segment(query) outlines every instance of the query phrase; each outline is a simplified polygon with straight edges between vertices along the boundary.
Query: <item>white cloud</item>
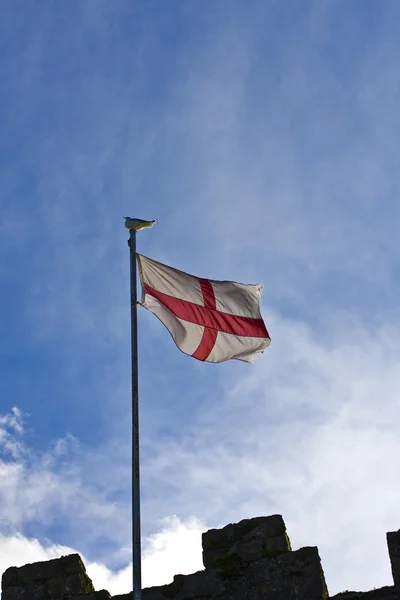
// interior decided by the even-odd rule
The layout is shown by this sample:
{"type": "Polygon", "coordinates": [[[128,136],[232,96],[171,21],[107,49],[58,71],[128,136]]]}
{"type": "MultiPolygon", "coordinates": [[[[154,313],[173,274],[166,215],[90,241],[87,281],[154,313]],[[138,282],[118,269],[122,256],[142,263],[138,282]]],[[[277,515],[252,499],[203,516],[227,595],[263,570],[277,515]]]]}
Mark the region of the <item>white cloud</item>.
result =
{"type": "Polygon", "coordinates": [[[198,519],[194,517],[184,521],[174,516],[163,519],[163,529],[145,540],[143,556],[143,576],[144,586],[159,585],[171,582],[174,574],[189,574],[203,569],[202,556],[201,533],[207,530],[204,524],[198,519]]]}
{"type": "Polygon", "coordinates": [[[2,573],[11,566],[19,567],[29,563],[49,560],[75,552],[71,549],[57,544],[45,546],[36,539],[30,539],[20,534],[16,534],[9,536],[0,534],[0,572],[2,573]]]}
{"type": "MultiPolygon", "coordinates": [[[[164,518],[161,524],[161,530],[149,537],[143,539],[142,564],[142,583],[144,588],[171,583],[175,574],[189,574],[203,569],[202,556],[201,533],[207,529],[197,518],[191,518],[184,521],[175,516],[164,518]]],[[[108,589],[112,594],[125,593],[132,588],[132,569],[131,565],[117,572],[113,572],[102,564],[89,562],[86,569],[95,584],[96,589],[108,589]]]]}

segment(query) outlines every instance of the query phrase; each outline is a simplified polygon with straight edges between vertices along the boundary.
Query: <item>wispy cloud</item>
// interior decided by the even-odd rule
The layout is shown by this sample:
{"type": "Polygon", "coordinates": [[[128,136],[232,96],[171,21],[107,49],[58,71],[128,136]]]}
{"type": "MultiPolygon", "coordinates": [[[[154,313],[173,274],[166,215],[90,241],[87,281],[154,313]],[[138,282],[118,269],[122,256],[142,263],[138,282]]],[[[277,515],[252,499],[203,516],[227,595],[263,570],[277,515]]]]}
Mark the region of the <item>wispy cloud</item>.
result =
{"type": "MultiPolygon", "coordinates": [[[[103,489],[94,489],[85,475],[89,469],[82,469],[82,462],[71,446],[77,443],[74,439],[57,440],[47,452],[40,456],[24,443],[23,416],[15,407],[11,413],[0,416],[0,451],[2,458],[0,464],[2,514],[0,523],[2,531],[0,538],[1,572],[11,566],[21,566],[26,563],[47,560],[78,551],[85,561],[89,575],[93,579],[96,589],[107,589],[112,593],[127,593],[132,585],[131,549],[124,546],[125,535],[115,536],[115,527],[126,532],[126,522],[130,522],[126,508],[106,499],[108,481],[103,481],[103,489]],[[78,546],[74,549],[68,546],[50,542],[43,534],[43,525],[51,526],[61,518],[70,528],[74,520],[76,529],[81,532],[81,540],[77,537],[78,546]],[[126,564],[123,568],[111,568],[102,562],[85,559],[85,547],[90,553],[90,546],[85,543],[84,535],[90,537],[93,544],[102,539],[105,548],[114,543],[113,558],[108,557],[108,565],[126,564]],[[23,534],[23,530],[34,530],[40,538],[30,537],[23,534]]],[[[143,537],[143,581],[146,586],[158,585],[170,581],[177,572],[189,573],[202,568],[201,545],[201,532],[207,528],[196,518],[189,518],[184,521],[174,515],[155,523],[154,534],[143,537]]]]}

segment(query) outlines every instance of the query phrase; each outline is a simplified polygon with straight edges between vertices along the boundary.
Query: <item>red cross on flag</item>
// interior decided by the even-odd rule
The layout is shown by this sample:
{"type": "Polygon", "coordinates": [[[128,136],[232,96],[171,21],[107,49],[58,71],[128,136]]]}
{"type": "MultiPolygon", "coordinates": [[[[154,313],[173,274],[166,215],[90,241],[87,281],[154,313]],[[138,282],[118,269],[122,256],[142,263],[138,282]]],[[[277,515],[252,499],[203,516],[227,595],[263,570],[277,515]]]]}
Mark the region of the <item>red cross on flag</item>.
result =
{"type": "Polygon", "coordinates": [[[196,277],[160,263],[138,254],[139,273],[142,286],[142,300],[141,305],[156,315],[169,331],[177,346],[181,351],[202,361],[217,363],[233,359],[252,362],[257,352],[262,352],[270,343],[270,337],[261,316],[259,303],[261,290],[260,285],[248,285],[227,281],[216,281],[196,277]]]}

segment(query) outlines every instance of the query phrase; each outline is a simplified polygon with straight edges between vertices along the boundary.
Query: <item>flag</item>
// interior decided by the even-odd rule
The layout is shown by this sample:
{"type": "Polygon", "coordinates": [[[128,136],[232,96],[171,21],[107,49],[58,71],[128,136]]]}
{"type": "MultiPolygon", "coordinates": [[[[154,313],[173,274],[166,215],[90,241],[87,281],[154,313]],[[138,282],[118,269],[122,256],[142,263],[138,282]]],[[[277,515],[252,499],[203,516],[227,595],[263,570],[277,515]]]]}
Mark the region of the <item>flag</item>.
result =
{"type": "Polygon", "coordinates": [[[177,346],[184,353],[202,361],[217,363],[233,359],[252,362],[257,352],[262,352],[270,343],[270,338],[260,312],[260,304],[261,285],[248,285],[227,281],[217,281],[196,277],[155,261],[137,253],[142,293],[141,305],[157,316],[169,331],[177,346]]]}

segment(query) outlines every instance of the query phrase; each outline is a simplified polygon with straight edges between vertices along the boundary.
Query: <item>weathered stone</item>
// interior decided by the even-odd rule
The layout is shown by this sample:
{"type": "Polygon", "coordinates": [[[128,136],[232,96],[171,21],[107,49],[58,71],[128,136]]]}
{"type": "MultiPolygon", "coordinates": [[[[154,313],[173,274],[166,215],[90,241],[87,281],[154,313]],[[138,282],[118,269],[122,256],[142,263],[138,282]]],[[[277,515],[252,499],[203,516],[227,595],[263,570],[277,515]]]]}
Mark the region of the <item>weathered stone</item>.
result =
{"type": "Polygon", "coordinates": [[[2,600],[53,600],[72,597],[93,592],[94,588],[92,583],[86,572],[83,562],[78,554],[74,554],[57,559],[25,565],[19,568],[12,567],[5,572],[2,579],[2,600]]]}
{"type": "Polygon", "coordinates": [[[321,600],[329,597],[328,591],[317,547],[305,547],[289,554],[283,554],[277,558],[277,562],[281,567],[281,578],[286,578],[292,582],[292,590],[297,594],[292,596],[299,600],[321,600]]]}
{"type": "Polygon", "coordinates": [[[29,588],[21,586],[8,588],[5,592],[2,593],[2,600],[24,600],[29,598],[29,600],[47,600],[52,597],[48,593],[47,587],[41,584],[32,584],[29,588]]]}
{"type": "Polygon", "coordinates": [[[229,574],[232,588],[236,591],[240,580],[242,590],[244,590],[244,582],[247,581],[247,592],[262,593],[269,600],[286,600],[290,599],[303,600],[320,600],[329,598],[317,548],[304,548],[294,552],[287,552],[274,557],[265,558],[236,570],[232,568],[229,574]]]}
{"type": "MultiPolygon", "coordinates": [[[[110,593],[106,590],[103,590],[99,591],[87,594],[75,596],[74,595],[73,600],[108,600],[111,598],[110,593]]],[[[68,600],[66,599],[61,599],[64,600],[68,600]]]]}
{"type": "Polygon", "coordinates": [[[93,586],[89,587],[86,584],[80,573],[76,573],[51,579],[46,583],[42,583],[47,589],[49,593],[49,597],[52,598],[64,597],[66,598],[73,597],[77,595],[94,591],[93,586]]]}
{"type": "Polygon", "coordinates": [[[213,596],[220,596],[224,594],[226,587],[223,581],[218,576],[216,572],[200,571],[198,572],[184,577],[174,578],[174,583],[170,586],[175,586],[176,592],[176,597],[181,597],[187,599],[198,598],[209,598],[213,596]]]}
{"type": "Polygon", "coordinates": [[[396,532],[387,532],[387,541],[392,571],[393,578],[395,586],[400,586],[400,530],[396,532]]]}
{"type": "Polygon", "coordinates": [[[203,534],[202,538],[203,546],[203,563],[206,568],[219,568],[219,559],[229,552],[237,554],[245,563],[260,559],[268,555],[276,555],[283,552],[291,551],[290,542],[286,532],[286,528],[281,515],[271,516],[244,520],[237,524],[231,524],[221,529],[213,529],[203,534]]]}
{"type": "Polygon", "coordinates": [[[3,590],[10,587],[14,587],[18,585],[18,571],[17,567],[10,567],[3,573],[2,578],[2,588],[3,590]]]}
{"type": "MultiPolygon", "coordinates": [[[[183,599],[186,600],[207,598],[218,597],[225,592],[225,587],[223,581],[217,576],[216,572],[199,571],[193,574],[184,576],[180,575],[175,576],[173,582],[168,585],[150,588],[143,590],[143,600],[149,600],[183,599]]],[[[131,595],[117,597],[118,600],[130,600],[131,595]]]]}

